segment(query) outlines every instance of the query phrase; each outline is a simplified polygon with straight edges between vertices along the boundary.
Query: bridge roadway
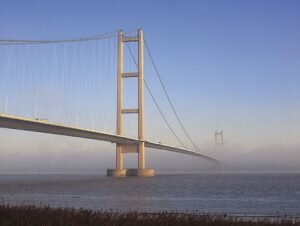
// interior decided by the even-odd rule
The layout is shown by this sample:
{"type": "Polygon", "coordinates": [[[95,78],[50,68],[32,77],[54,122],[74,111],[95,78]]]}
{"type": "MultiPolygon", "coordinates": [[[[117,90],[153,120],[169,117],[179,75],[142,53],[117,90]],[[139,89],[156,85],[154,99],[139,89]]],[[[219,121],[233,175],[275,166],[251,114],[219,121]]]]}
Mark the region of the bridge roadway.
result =
{"type": "MultiPolygon", "coordinates": [[[[5,128],[19,130],[52,134],[83,138],[97,140],[105,141],[118,144],[126,144],[131,145],[138,144],[139,140],[137,139],[107,133],[81,128],[52,123],[44,120],[32,119],[21,117],[8,115],[4,114],[0,114],[0,128],[5,128]]],[[[145,147],[164,150],[184,154],[190,155],[202,158],[211,161],[219,163],[219,161],[213,158],[203,154],[186,149],[154,142],[146,141],[145,139],[145,147]]]]}

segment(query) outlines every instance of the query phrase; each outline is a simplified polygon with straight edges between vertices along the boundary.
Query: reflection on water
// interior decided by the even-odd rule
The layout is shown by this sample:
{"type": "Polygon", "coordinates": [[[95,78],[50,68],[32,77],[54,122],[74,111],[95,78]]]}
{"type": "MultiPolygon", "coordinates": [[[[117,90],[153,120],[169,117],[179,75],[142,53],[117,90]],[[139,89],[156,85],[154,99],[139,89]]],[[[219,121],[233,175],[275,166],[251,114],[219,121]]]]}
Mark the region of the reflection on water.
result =
{"type": "Polygon", "coordinates": [[[192,175],[159,175],[152,178],[111,178],[101,175],[0,175],[0,203],[13,204],[29,204],[68,207],[100,209],[109,209],[125,211],[135,210],[144,211],[158,211],[162,210],[175,211],[192,211],[249,215],[289,215],[300,216],[300,174],[194,174],[192,175]]]}

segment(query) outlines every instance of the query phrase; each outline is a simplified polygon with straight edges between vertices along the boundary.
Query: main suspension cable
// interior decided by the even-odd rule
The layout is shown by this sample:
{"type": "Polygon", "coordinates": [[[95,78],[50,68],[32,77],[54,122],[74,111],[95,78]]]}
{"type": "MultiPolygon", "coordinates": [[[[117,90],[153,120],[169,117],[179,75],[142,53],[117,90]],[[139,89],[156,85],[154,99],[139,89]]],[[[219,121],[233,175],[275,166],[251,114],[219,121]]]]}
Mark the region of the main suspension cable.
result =
{"type": "Polygon", "coordinates": [[[183,125],[182,121],[181,121],[177,112],[174,106],[166,89],[159,72],[158,73],[158,69],[155,63],[154,59],[152,55],[145,39],[144,38],[144,42],[149,56],[153,66],[154,66],[155,71],[158,78],[166,96],[171,107],[173,112],[174,112],[176,118],[180,125],[186,136],[189,140],[194,148],[199,152],[201,152],[200,150],[194,142],[189,134],[183,125]]]}
{"type": "MultiPolygon", "coordinates": [[[[188,149],[187,148],[184,144],[179,138],[175,132],[172,128],[166,117],[159,106],[159,105],[154,96],[152,92],[145,79],[144,78],[144,83],[146,88],[150,95],[155,105],[159,112],[169,129],[172,133],[178,142],[186,149],[188,149]]],[[[129,46],[126,41],[126,45],[134,62],[136,66],[137,68],[138,66],[137,62],[129,46]]]]}
{"type": "Polygon", "coordinates": [[[111,38],[117,36],[117,32],[110,32],[112,33],[107,33],[105,34],[92,36],[76,38],[71,39],[53,40],[25,40],[7,39],[0,39],[0,45],[16,45],[35,44],[45,44],[62,43],[81,42],[85,41],[89,41],[105,39],[111,38]]]}

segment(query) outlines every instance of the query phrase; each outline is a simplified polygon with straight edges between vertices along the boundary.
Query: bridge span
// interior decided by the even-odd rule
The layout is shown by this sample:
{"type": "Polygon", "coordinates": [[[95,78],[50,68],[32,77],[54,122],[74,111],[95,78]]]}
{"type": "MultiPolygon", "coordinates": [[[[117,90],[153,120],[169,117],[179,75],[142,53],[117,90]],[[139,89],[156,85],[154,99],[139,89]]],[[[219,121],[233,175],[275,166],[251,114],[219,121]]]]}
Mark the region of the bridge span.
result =
{"type": "MultiPolygon", "coordinates": [[[[19,130],[52,134],[89,139],[109,142],[125,146],[138,145],[139,141],[138,139],[112,134],[96,131],[94,130],[75,127],[59,124],[53,123],[43,120],[32,119],[28,118],[8,115],[0,114],[0,128],[3,128],[19,130]]],[[[218,163],[219,161],[213,158],[203,154],[195,152],[194,151],[177,147],[149,141],[145,140],[145,147],[164,150],[198,157],[214,162],[218,163]]],[[[131,152],[129,149],[127,152],[131,152]]]]}

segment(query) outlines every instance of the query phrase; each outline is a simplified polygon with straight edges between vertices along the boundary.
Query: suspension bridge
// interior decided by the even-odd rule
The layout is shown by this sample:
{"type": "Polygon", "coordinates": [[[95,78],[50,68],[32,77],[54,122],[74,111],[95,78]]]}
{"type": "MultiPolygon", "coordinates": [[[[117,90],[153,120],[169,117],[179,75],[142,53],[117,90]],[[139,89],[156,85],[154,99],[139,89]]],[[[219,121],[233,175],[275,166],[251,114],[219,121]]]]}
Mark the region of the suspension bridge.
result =
{"type": "Polygon", "coordinates": [[[110,142],[116,145],[116,168],[107,170],[107,176],[154,176],[154,170],[145,166],[145,148],[153,148],[195,156],[217,163],[217,160],[201,152],[184,126],[175,108],[167,91],[141,29],[137,31],[125,32],[121,31],[98,36],[93,36],[74,39],[58,40],[22,40],[0,39],[0,73],[1,77],[0,88],[1,105],[0,124],[1,128],[29,131],[83,138],[110,142]],[[145,104],[144,87],[147,92],[148,103],[153,102],[149,112],[154,106],[158,115],[152,118],[148,127],[152,131],[145,131],[145,104]],[[123,156],[127,153],[138,153],[138,167],[134,169],[126,169],[123,164],[123,156]],[[144,135],[161,136],[171,133],[177,145],[169,145],[161,141],[152,141],[144,135]],[[161,104],[151,86],[154,76],[144,77],[155,74],[166,102],[161,104]],[[187,142],[185,142],[171,124],[171,117],[165,115],[163,107],[167,105],[172,110],[173,118],[187,142]],[[163,132],[162,124],[170,133],[163,132]],[[145,60],[144,49],[149,57],[145,60]],[[189,142],[190,148],[185,144],[189,142]],[[128,118],[131,115],[135,117],[128,118]]]}

